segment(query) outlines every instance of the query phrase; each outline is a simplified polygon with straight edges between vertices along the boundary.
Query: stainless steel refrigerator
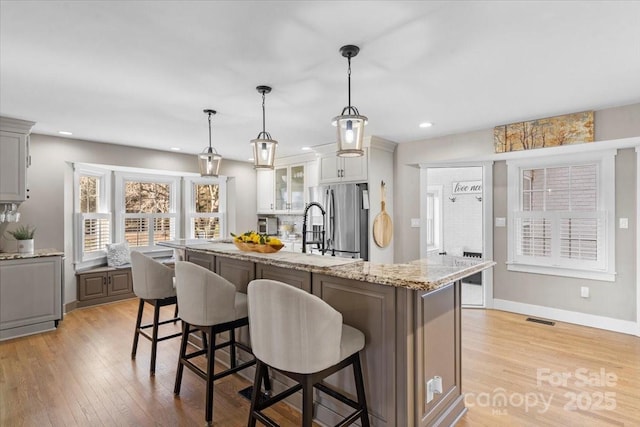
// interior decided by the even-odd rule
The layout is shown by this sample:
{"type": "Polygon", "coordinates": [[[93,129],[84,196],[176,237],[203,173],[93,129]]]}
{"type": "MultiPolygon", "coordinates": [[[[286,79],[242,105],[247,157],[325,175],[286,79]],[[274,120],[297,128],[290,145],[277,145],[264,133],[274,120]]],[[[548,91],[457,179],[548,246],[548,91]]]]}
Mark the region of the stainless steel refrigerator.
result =
{"type": "Polygon", "coordinates": [[[325,209],[326,213],[324,220],[318,209],[309,212],[310,220],[314,230],[318,230],[323,226],[325,231],[325,243],[326,255],[354,258],[369,259],[368,241],[369,205],[368,189],[366,183],[359,184],[337,184],[327,185],[310,188],[310,201],[319,202],[325,209]]]}

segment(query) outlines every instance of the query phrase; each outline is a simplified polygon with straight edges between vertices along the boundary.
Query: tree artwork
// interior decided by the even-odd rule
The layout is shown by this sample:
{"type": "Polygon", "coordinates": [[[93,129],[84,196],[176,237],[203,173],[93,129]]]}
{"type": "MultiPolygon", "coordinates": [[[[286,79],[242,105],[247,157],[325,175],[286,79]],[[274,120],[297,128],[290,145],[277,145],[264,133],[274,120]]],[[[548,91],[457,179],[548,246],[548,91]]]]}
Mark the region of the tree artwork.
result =
{"type": "Polygon", "coordinates": [[[494,127],[494,148],[496,153],[525,150],[589,142],[594,142],[594,115],[593,111],[584,112],[533,120],[494,127]]]}

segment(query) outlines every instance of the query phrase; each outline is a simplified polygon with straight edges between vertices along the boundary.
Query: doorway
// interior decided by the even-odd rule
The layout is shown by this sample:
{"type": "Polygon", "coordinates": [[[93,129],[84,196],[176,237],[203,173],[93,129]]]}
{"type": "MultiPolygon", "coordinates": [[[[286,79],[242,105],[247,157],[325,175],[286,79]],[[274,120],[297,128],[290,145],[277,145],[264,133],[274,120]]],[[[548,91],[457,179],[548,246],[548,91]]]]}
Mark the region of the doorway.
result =
{"type": "MultiPolygon", "coordinates": [[[[471,259],[492,259],[492,224],[491,179],[492,163],[471,165],[429,165],[421,171],[421,213],[422,239],[421,256],[453,255],[471,259]]],[[[486,307],[491,304],[492,294],[492,274],[485,272],[474,274],[462,280],[462,307],[486,307]]]]}

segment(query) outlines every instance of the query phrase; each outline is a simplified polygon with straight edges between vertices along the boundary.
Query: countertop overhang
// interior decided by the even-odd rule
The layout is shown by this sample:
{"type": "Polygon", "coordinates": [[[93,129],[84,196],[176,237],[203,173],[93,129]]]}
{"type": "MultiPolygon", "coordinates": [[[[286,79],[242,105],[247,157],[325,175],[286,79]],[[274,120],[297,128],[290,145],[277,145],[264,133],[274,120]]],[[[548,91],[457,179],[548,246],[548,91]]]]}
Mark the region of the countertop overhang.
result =
{"type": "Polygon", "coordinates": [[[230,241],[175,240],[160,243],[164,246],[176,249],[186,249],[279,267],[311,272],[348,279],[416,290],[433,291],[445,285],[489,268],[497,263],[493,261],[444,255],[435,255],[407,263],[389,264],[374,263],[361,260],[323,255],[286,252],[282,251],[269,254],[239,251],[230,241]]]}

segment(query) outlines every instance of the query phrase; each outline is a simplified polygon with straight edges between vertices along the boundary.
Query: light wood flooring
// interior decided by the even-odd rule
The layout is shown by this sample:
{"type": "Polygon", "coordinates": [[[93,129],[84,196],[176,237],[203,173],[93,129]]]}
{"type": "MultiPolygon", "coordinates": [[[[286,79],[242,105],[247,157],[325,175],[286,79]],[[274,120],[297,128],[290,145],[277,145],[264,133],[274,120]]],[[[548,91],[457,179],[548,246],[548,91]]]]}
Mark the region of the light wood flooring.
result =
{"type": "MultiPolygon", "coordinates": [[[[136,299],[78,310],[67,315],[56,331],[0,342],[0,426],[196,426],[204,424],[204,381],[185,370],[180,398],[173,397],[173,389],[179,340],[169,340],[159,344],[156,377],[149,377],[149,341],[141,339],[136,360],[129,359],[137,304],[136,299]]],[[[523,316],[493,310],[465,309],[463,313],[463,385],[468,409],[458,426],[640,426],[640,338],[561,323],[551,326],[527,322],[523,316]],[[501,396],[506,397],[506,404],[502,406],[501,396]]],[[[237,394],[250,383],[234,374],[215,384],[214,425],[234,427],[246,425],[249,402],[237,394]]],[[[269,412],[282,426],[299,426],[300,415],[283,403],[269,412]]]]}

